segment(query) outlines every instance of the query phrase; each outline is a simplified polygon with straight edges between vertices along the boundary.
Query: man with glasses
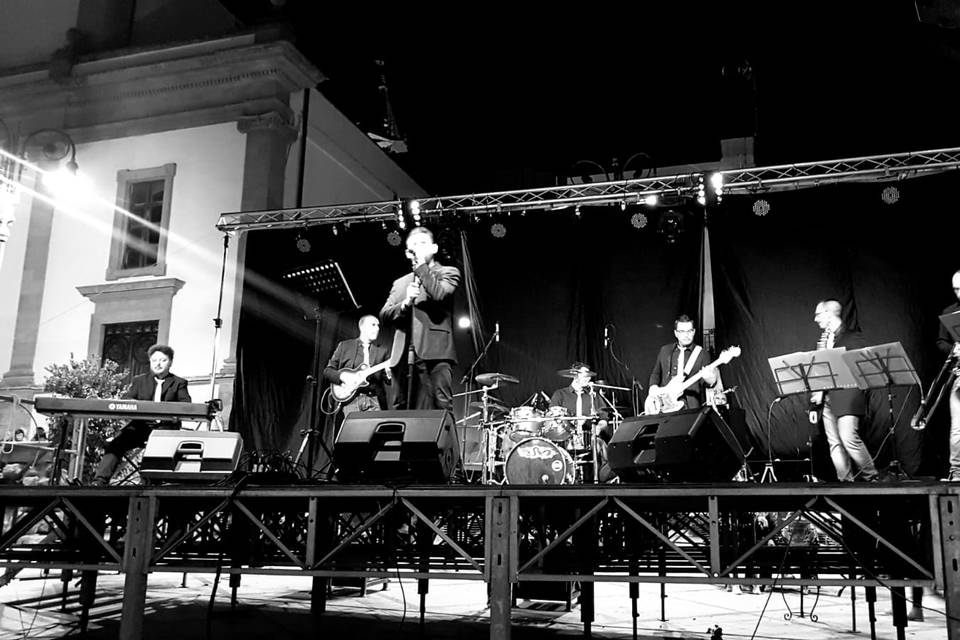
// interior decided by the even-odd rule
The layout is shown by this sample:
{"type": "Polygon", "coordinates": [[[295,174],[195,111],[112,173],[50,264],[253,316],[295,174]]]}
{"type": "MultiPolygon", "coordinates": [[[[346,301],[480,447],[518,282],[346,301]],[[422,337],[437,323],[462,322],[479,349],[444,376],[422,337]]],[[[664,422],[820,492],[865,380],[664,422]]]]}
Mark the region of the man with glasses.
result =
{"type": "Polygon", "coordinates": [[[674,335],[677,341],[662,346],[649,379],[649,392],[651,396],[674,379],[683,380],[703,370],[702,380],[684,390],[679,401],[685,409],[696,409],[704,404],[706,389],[715,387],[719,378],[715,369],[704,369],[710,362],[709,354],[701,346],[694,344],[695,330],[694,321],[686,315],[681,315],[674,322],[674,335]]]}
{"type": "MultiPolygon", "coordinates": [[[[953,381],[949,401],[950,424],[949,451],[950,470],[946,480],[960,483],[960,376],[956,376],[953,381]]],[[[955,343],[945,327],[941,323],[939,329],[939,336],[937,340],[937,347],[945,354],[952,358],[960,358],[960,343],[955,343]]],[[[952,283],[953,291],[958,300],[944,309],[941,315],[960,312],[960,269],[952,275],[952,283]]]]}

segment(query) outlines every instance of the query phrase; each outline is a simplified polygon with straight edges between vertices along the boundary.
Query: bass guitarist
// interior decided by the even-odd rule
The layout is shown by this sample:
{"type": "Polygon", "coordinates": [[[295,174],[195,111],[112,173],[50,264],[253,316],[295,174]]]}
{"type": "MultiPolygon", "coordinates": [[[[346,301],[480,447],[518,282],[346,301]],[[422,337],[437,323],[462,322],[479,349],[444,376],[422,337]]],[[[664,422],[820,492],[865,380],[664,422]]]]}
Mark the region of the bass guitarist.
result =
{"type": "Polygon", "coordinates": [[[324,378],[333,385],[342,385],[352,391],[356,387],[355,395],[341,405],[341,409],[344,417],[355,411],[381,410],[387,406],[386,388],[390,382],[390,372],[389,368],[366,377],[361,371],[386,361],[390,355],[387,349],[376,343],[380,329],[379,319],[373,315],[365,315],[358,321],[359,337],[342,341],[336,347],[323,373],[324,378]],[[367,384],[363,385],[362,380],[366,380],[367,384]]]}
{"type": "MultiPolygon", "coordinates": [[[[702,371],[701,381],[685,389],[679,401],[685,409],[697,409],[705,402],[705,389],[714,387],[719,379],[714,368],[705,368],[710,363],[709,354],[701,346],[694,344],[695,330],[695,322],[686,315],[680,315],[674,322],[674,334],[676,341],[662,346],[649,379],[649,396],[654,397],[660,388],[667,386],[674,378],[685,379],[702,371]]],[[[661,408],[652,412],[661,412],[661,408]]]]}

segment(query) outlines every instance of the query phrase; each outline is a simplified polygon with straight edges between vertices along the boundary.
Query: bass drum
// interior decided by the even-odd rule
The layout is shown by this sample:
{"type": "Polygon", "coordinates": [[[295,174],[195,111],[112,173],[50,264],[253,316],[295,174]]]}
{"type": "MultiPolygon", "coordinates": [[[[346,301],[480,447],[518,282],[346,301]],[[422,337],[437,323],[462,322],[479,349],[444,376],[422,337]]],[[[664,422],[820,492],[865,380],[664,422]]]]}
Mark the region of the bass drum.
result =
{"type": "Polygon", "coordinates": [[[526,485],[550,485],[573,484],[575,473],[573,460],[568,452],[546,438],[534,437],[519,442],[508,454],[505,464],[505,476],[507,484],[526,485]]]}

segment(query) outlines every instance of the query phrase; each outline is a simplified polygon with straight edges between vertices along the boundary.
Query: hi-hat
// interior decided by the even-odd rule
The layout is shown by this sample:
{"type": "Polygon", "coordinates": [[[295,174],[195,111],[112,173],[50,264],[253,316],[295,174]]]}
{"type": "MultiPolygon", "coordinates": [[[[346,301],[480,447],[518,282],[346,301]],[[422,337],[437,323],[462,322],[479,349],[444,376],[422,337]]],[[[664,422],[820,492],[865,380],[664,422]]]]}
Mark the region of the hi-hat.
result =
{"type": "Polygon", "coordinates": [[[475,379],[477,383],[483,386],[491,386],[500,383],[506,383],[515,384],[519,383],[519,379],[508,374],[502,373],[484,373],[476,376],[475,379]]]}
{"type": "Polygon", "coordinates": [[[577,369],[569,369],[562,369],[557,371],[557,374],[562,377],[569,378],[576,378],[581,374],[585,374],[591,377],[597,376],[596,372],[591,371],[585,368],[577,369]]]}

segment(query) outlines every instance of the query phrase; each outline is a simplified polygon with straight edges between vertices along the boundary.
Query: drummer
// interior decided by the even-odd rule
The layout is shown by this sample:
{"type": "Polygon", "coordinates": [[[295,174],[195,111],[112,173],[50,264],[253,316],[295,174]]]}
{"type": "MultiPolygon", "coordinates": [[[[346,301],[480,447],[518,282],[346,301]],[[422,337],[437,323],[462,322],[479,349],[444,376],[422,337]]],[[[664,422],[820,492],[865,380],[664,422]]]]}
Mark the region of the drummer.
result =
{"type": "MultiPolygon", "coordinates": [[[[570,384],[554,391],[550,399],[550,407],[562,407],[568,416],[575,416],[598,417],[603,404],[601,400],[590,385],[592,378],[596,376],[589,366],[581,362],[573,362],[568,369],[558,371],[561,376],[572,378],[570,384]]],[[[607,422],[602,420],[597,423],[596,428],[598,432],[607,427],[607,422]]],[[[578,424],[585,425],[584,421],[578,424]]]]}

